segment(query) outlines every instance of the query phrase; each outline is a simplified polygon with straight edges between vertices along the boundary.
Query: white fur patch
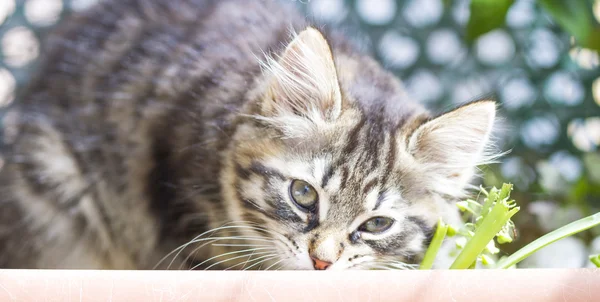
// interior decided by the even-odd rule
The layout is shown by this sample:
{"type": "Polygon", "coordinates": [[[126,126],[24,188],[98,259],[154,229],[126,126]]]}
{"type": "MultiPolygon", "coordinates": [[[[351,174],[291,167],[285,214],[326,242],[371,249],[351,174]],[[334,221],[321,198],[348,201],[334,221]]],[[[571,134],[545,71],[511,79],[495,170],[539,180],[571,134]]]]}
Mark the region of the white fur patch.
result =
{"type": "Polygon", "coordinates": [[[367,194],[364,202],[365,206],[368,211],[372,210],[376,205],[379,198],[379,187],[375,186],[367,193],[367,194]]]}
{"type": "Polygon", "coordinates": [[[327,183],[327,186],[325,187],[329,188],[327,189],[333,192],[337,192],[341,190],[341,176],[338,172],[331,177],[327,183]]]}
{"type": "Polygon", "coordinates": [[[313,161],[314,170],[313,175],[314,178],[318,180],[324,178],[326,171],[327,173],[326,169],[330,160],[327,159],[322,157],[318,157],[320,158],[315,158],[313,161]]]}
{"type": "Polygon", "coordinates": [[[330,236],[327,238],[318,245],[317,249],[317,253],[323,255],[325,259],[321,259],[321,260],[333,262],[335,259],[335,252],[337,251],[338,247],[338,240],[336,240],[336,237],[330,236]]]}

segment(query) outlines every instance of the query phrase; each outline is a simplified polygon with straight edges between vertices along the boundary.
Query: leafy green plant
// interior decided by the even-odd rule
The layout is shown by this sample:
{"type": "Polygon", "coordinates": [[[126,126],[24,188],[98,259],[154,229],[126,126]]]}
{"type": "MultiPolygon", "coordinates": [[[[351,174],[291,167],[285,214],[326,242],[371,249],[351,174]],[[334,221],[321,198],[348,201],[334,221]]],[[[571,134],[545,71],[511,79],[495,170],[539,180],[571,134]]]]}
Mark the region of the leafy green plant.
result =
{"type": "Polygon", "coordinates": [[[505,22],[506,15],[514,0],[472,0],[470,6],[471,14],[466,27],[466,38],[470,43],[480,36],[502,26],[505,22]]]}
{"type": "Polygon", "coordinates": [[[436,256],[443,242],[443,241],[447,234],[449,226],[447,225],[440,219],[437,226],[436,231],[429,246],[428,250],[427,250],[423,260],[420,265],[420,269],[424,270],[425,269],[431,269],[433,265],[436,256]]]}
{"type": "MultiPolygon", "coordinates": [[[[514,200],[509,199],[513,184],[504,184],[501,189],[493,188],[489,192],[481,187],[481,192],[485,197],[482,203],[472,200],[461,201],[457,205],[460,210],[470,215],[474,222],[466,222],[457,232],[440,220],[430,246],[427,251],[421,265],[421,269],[431,269],[441,245],[447,234],[451,235],[456,234],[462,236],[456,240],[460,252],[449,269],[463,269],[474,268],[478,261],[493,268],[506,269],[512,267],[538,250],[558,240],[581,232],[600,224],[600,213],[594,214],[566,225],[539,238],[509,256],[502,259],[495,265],[494,257],[499,251],[495,243],[501,244],[513,242],[514,224],[511,219],[520,209],[514,200]]],[[[595,265],[600,265],[600,254],[589,258],[595,265]]]]}
{"type": "Polygon", "coordinates": [[[458,205],[461,210],[467,211],[475,216],[475,223],[469,223],[465,224],[467,231],[465,234],[468,240],[450,268],[453,269],[465,269],[473,266],[479,257],[484,263],[491,263],[491,255],[496,254],[500,251],[495,246],[494,238],[497,238],[498,243],[504,243],[512,241],[511,233],[514,228],[514,223],[509,219],[521,209],[516,204],[515,200],[509,200],[512,188],[512,184],[504,184],[501,191],[494,187],[489,193],[482,188],[481,192],[486,196],[482,206],[475,201],[459,202],[458,205]]]}
{"type": "MultiPolygon", "coordinates": [[[[600,25],[594,19],[592,12],[592,1],[588,0],[536,0],[540,7],[564,30],[574,37],[577,44],[583,47],[589,48],[600,52],[600,25]]],[[[466,37],[467,41],[472,42],[480,36],[503,25],[509,9],[513,4],[515,0],[472,0],[470,5],[471,13],[466,29],[466,37]]]]}
{"type": "Polygon", "coordinates": [[[537,239],[506,258],[501,260],[496,267],[499,268],[508,268],[516,264],[540,249],[554,242],[566,237],[571,236],[600,224],[600,213],[597,213],[571,223],[547,234],[537,239]]]}

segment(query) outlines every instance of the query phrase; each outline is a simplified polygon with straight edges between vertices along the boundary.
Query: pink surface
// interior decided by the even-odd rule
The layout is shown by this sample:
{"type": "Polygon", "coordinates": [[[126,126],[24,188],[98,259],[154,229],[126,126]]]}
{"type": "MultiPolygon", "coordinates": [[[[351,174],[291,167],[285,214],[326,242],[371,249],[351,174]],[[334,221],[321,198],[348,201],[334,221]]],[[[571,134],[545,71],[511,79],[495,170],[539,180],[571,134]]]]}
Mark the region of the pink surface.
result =
{"type": "Polygon", "coordinates": [[[400,301],[600,301],[600,269],[562,270],[546,269],[542,270],[504,270],[450,271],[310,271],[249,272],[219,271],[206,272],[194,271],[126,271],[0,270],[0,301],[400,301]]]}

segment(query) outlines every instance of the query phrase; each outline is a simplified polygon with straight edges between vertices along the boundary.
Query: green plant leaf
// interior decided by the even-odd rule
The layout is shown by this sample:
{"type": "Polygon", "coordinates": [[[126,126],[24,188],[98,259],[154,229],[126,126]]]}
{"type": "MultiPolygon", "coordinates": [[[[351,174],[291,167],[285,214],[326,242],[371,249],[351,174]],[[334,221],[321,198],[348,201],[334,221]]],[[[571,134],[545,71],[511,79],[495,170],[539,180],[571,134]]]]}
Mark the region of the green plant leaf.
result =
{"type": "Polygon", "coordinates": [[[438,222],[436,230],[431,242],[420,265],[420,269],[424,270],[427,269],[431,269],[433,265],[434,261],[446,235],[448,230],[448,226],[440,218],[438,222]]]}
{"type": "Polygon", "coordinates": [[[467,42],[471,43],[480,36],[495,29],[500,27],[504,24],[507,12],[511,5],[513,4],[514,0],[472,0],[470,6],[471,13],[466,28],[466,38],[467,42]]]}
{"type": "Polygon", "coordinates": [[[566,237],[571,236],[600,224],[600,213],[595,214],[578,220],[549,233],[535,240],[511,255],[501,260],[498,264],[496,268],[506,269],[518,263],[540,249],[554,242],[566,237]]]}
{"type": "Polygon", "coordinates": [[[569,1],[563,0],[539,0],[538,2],[543,9],[566,31],[570,34],[575,37],[576,42],[581,46],[600,51],[600,27],[594,22],[594,18],[592,14],[592,2],[587,0],[573,0],[569,1]]]}
{"type": "Polygon", "coordinates": [[[508,200],[512,189],[512,184],[504,184],[501,191],[493,187],[484,203],[484,209],[490,207],[490,213],[482,212],[482,219],[477,223],[475,233],[469,238],[464,247],[450,267],[450,269],[467,269],[474,266],[481,253],[487,248],[492,253],[496,252],[495,246],[492,240],[505,226],[509,221],[511,217],[519,211],[519,207],[517,207],[514,201],[508,200]]]}

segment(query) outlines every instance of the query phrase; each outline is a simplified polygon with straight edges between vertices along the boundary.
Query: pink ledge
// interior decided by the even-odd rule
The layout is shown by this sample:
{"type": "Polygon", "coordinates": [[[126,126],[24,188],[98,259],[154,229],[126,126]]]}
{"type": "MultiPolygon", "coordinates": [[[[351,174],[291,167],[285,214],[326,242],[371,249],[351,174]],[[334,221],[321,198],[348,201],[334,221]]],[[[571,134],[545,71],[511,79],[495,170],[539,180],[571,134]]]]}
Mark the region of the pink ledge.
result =
{"type": "Polygon", "coordinates": [[[541,269],[535,270],[423,271],[297,271],[259,272],[212,271],[208,272],[192,271],[96,271],[74,270],[0,270],[0,301],[503,301],[600,301],[600,269],[563,270],[559,269],[541,269]]]}

